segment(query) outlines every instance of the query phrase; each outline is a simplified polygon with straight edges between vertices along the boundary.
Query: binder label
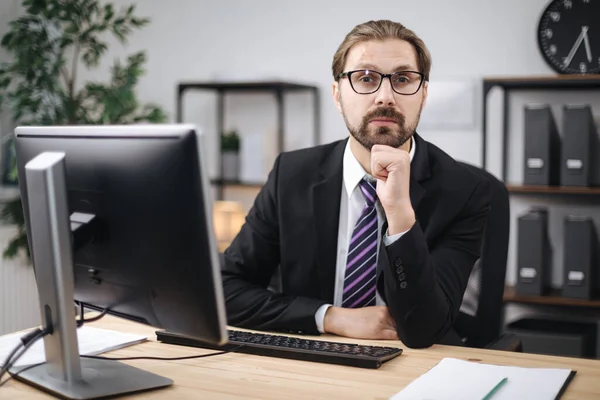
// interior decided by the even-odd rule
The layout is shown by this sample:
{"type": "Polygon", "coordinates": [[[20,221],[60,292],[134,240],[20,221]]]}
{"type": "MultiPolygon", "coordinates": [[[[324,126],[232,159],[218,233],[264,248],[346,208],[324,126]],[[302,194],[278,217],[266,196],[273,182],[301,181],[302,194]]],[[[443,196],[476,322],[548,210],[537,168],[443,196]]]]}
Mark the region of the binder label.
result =
{"type": "Polygon", "coordinates": [[[526,279],[531,279],[535,278],[536,274],[536,270],[533,268],[525,268],[525,267],[520,269],[520,277],[526,279]]]}
{"type": "Polygon", "coordinates": [[[578,159],[567,159],[566,161],[566,165],[567,169],[580,169],[583,167],[583,163],[582,160],[578,159]]]}
{"type": "Polygon", "coordinates": [[[583,280],[585,276],[583,272],[581,271],[569,271],[568,276],[568,280],[571,281],[583,281],[583,280]]]}
{"type": "Polygon", "coordinates": [[[544,162],[543,159],[539,158],[528,158],[527,160],[527,164],[528,168],[535,169],[539,169],[543,167],[544,166],[544,162]]]}

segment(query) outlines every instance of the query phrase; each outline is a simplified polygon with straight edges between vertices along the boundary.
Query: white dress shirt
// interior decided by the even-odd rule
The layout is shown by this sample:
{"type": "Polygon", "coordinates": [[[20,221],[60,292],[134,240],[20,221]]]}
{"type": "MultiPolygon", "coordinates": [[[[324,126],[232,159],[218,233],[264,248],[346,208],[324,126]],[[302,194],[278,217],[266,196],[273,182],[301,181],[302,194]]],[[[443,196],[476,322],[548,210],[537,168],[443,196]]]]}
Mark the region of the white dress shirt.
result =
{"type": "MultiPolygon", "coordinates": [[[[352,152],[348,140],[343,157],[343,183],[341,192],[336,267],[334,297],[333,305],[341,306],[342,302],[348,245],[356,223],[366,203],[359,186],[360,181],[366,176],[369,180],[374,181],[373,177],[366,173],[352,152]]],[[[324,334],[324,317],[327,310],[333,304],[325,304],[318,309],[315,315],[316,324],[319,331],[324,334]]],[[[378,199],[376,205],[378,221],[378,231],[380,232],[385,219],[385,213],[378,199]]],[[[384,245],[388,246],[400,238],[405,232],[389,236],[385,232],[384,239],[384,245]]],[[[410,162],[414,158],[416,143],[411,137],[410,162]]],[[[376,300],[376,305],[386,305],[377,291],[376,300]]],[[[379,251],[380,242],[378,239],[377,247],[379,251]]]]}

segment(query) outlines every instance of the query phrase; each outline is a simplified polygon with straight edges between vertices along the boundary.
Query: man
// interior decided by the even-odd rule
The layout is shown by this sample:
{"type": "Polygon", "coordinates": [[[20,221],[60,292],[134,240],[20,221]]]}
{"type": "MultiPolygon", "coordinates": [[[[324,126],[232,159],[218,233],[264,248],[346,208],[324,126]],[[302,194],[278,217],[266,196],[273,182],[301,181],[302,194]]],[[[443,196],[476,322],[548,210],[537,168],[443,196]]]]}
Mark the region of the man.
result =
{"type": "Polygon", "coordinates": [[[349,138],[329,144],[279,155],[240,232],[225,253],[222,271],[228,318],[231,325],[262,330],[277,330],[315,334],[326,332],[349,337],[375,339],[400,339],[407,347],[426,347],[436,343],[461,344],[453,328],[472,267],[479,257],[490,198],[488,182],[472,174],[435,146],[423,140],[415,131],[426,100],[431,59],[423,42],[412,32],[400,24],[389,21],[371,21],[355,27],[344,39],[333,58],[333,99],[350,132],[349,138]],[[282,293],[269,290],[268,286],[276,268],[280,268],[282,293]]]}

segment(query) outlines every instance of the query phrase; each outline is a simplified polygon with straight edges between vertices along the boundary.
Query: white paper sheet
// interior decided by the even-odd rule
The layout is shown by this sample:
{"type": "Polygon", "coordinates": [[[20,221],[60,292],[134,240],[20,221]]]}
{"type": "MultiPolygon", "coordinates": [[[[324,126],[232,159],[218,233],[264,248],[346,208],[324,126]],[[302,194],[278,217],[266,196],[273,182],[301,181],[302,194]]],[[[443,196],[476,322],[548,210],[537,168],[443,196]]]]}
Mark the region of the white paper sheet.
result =
{"type": "Polygon", "coordinates": [[[572,371],[569,369],[547,368],[527,368],[521,367],[499,366],[487,364],[479,364],[482,373],[500,372],[507,375],[507,382],[501,386],[490,400],[512,400],[517,399],[540,400],[554,400],[557,396],[572,371]]]}
{"type": "Polygon", "coordinates": [[[450,358],[445,358],[433,368],[409,384],[405,389],[393,396],[390,400],[454,400],[458,399],[465,400],[483,400],[500,385],[505,385],[506,375],[500,371],[485,371],[477,364],[450,358]]]}
{"type": "Polygon", "coordinates": [[[393,396],[391,400],[422,399],[431,399],[440,400],[444,399],[511,400],[517,399],[540,400],[554,400],[569,377],[572,371],[570,369],[532,368],[500,366],[466,361],[450,358],[445,358],[440,363],[407,386],[405,389],[393,396]],[[487,398],[490,386],[505,376],[506,380],[491,396],[487,398]]]}
{"type": "MultiPolygon", "coordinates": [[[[80,355],[94,355],[139,343],[147,340],[147,336],[120,332],[87,326],[84,325],[77,330],[79,349],[80,355]]],[[[13,365],[16,367],[38,363],[45,361],[44,339],[40,339],[28,349],[18,361],[13,365]]],[[[7,335],[0,337],[0,367],[3,365],[10,352],[20,343],[20,338],[25,333],[16,333],[7,335]]]]}

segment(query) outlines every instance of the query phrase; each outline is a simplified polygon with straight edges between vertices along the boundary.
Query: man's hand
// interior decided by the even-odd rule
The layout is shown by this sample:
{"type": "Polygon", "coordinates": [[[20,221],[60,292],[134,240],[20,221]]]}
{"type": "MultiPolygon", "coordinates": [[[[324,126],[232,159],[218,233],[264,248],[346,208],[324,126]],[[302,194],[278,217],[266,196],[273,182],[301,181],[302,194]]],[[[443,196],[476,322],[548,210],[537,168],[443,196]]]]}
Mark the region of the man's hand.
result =
{"type": "Polygon", "coordinates": [[[398,340],[395,323],[386,306],[375,306],[359,308],[345,308],[332,306],[327,309],[324,320],[324,328],[325,332],[334,334],[341,336],[361,339],[384,340],[398,340]]]}
{"type": "Polygon", "coordinates": [[[409,230],[414,224],[416,220],[410,197],[410,153],[402,149],[384,145],[374,145],[371,150],[371,173],[377,180],[377,195],[385,211],[386,217],[388,224],[388,234],[392,235],[409,230]]]}

